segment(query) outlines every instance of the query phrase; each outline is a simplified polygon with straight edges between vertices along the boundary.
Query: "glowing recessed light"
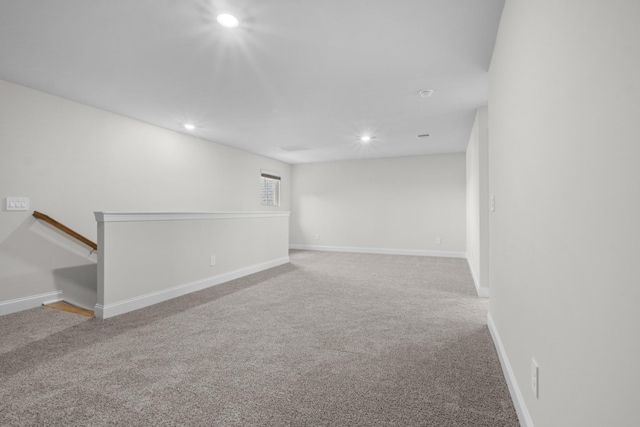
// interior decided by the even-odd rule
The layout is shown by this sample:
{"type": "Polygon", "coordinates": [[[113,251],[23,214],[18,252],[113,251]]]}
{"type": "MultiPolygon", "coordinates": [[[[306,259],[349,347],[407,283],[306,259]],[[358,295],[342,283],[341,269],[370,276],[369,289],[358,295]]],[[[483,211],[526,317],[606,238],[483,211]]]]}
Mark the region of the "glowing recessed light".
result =
{"type": "Polygon", "coordinates": [[[239,24],[239,19],[234,16],[230,14],[221,14],[217,16],[217,19],[218,23],[225,27],[230,28],[234,28],[238,26],[239,24]]]}
{"type": "Polygon", "coordinates": [[[372,136],[365,135],[360,138],[360,141],[365,143],[370,142],[372,138],[370,137],[372,136]]]}
{"type": "Polygon", "coordinates": [[[190,130],[190,131],[195,129],[195,125],[188,123],[187,123],[183,125],[185,129],[190,130]]]}

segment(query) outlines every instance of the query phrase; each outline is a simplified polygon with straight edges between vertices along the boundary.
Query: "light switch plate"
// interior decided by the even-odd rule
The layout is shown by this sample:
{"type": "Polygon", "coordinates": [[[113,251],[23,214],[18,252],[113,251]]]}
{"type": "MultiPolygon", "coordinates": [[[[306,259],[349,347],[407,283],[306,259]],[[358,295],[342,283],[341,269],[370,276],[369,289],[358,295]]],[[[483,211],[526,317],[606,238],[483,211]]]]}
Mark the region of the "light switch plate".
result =
{"type": "Polygon", "coordinates": [[[6,211],[25,211],[29,210],[29,197],[6,197],[6,211]]]}

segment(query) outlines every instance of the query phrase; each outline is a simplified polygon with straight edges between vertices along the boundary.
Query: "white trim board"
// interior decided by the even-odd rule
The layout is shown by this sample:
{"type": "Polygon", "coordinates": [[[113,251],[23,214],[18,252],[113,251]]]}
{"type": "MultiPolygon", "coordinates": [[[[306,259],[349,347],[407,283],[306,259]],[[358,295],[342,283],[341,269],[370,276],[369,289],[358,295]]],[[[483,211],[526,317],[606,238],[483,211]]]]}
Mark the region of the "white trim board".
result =
{"type": "Polygon", "coordinates": [[[289,249],[338,252],[363,253],[397,255],[424,256],[458,258],[466,258],[465,252],[445,251],[417,250],[407,249],[375,248],[353,247],[329,246],[294,244],[290,244],[289,249]]]}
{"type": "Polygon", "coordinates": [[[62,300],[62,290],[47,293],[0,302],[0,316],[38,307],[44,304],[60,301],[62,300]]]}
{"type": "Polygon", "coordinates": [[[226,219],[251,218],[278,217],[289,217],[290,211],[256,211],[234,212],[186,212],[182,213],[176,212],[108,212],[95,211],[94,215],[97,222],[125,222],[148,221],[190,220],[203,220],[226,219]]]}
{"type": "Polygon", "coordinates": [[[533,422],[514,374],[498,332],[490,312],[488,313],[487,320],[487,325],[495,345],[511,397],[515,407],[520,424],[525,427],[534,427],[533,422]]]}
{"type": "Polygon", "coordinates": [[[490,293],[488,288],[479,286],[479,281],[476,273],[474,269],[473,268],[468,256],[466,257],[468,262],[468,263],[471,274],[478,297],[483,298],[489,298],[490,293]]]}
{"type": "Polygon", "coordinates": [[[160,291],[105,305],[96,304],[94,310],[96,318],[105,319],[159,303],[184,295],[233,280],[252,274],[288,263],[290,258],[288,256],[247,267],[219,275],[176,286],[160,291]]]}

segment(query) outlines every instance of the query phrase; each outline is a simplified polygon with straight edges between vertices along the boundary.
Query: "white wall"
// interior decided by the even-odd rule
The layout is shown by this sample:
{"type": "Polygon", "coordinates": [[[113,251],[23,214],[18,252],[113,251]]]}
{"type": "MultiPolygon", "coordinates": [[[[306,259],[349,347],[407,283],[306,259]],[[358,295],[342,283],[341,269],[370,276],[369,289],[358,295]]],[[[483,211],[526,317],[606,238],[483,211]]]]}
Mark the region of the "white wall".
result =
{"type": "Polygon", "coordinates": [[[88,257],[88,251],[30,217],[33,210],[41,211],[95,241],[98,233],[93,211],[238,211],[271,210],[260,205],[259,190],[261,168],[282,173],[282,205],[277,210],[290,210],[290,166],[286,164],[123,117],[6,82],[0,81],[0,197],[14,196],[26,196],[31,198],[31,210],[27,212],[0,212],[0,302],[63,289],[65,296],[74,295],[82,301],[75,301],[85,306],[95,304],[96,277],[95,256],[88,257]]]}
{"type": "Polygon", "coordinates": [[[463,256],[465,251],[465,154],[438,155],[294,165],[292,169],[292,196],[291,237],[292,247],[309,247],[321,249],[349,250],[463,256]],[[436,244],[436,237],[441,237],[441,244],[436,244]]]}
{"type": "Polygon", "coordinates": [[[490,315],[524,404],[535,426],[638,426],[640,370],[640,268],[638,244],[640,240],[640,145],[638,141],[640,117],[640,24],[640,2],[634,0],[506,1],[490,72],[489,113],[490,145],[490,192],[496,196],[496,211],[490,215],[490,268],[491,288],[490,315]],[[539,398],[535,398],[530,387],[530,358],[535,357],[540,367],[539,398]]]}
{"type": "Polygon", "coordinates": [[[477,111],[466,154],[466,252],[469,264],[479,297],[489,297],[488,261],[489,257],[488,249],[489,229],[488,160],[488,125],[487,107],[482,107],[477,111]]]}
{"type": "Polygon", "coordinates": [[[98,220],[98,244],[99,248],[98,289],[96,316],[100,318],[110,317],[153,304],[285,263],[289,261],[288,212],[189,213],[176,214],[172,213],[147,214],[143,213],[108,213],[100,212],[95,214],[98,220]],[[210,263],[212,255],[216,262],[210,263]]]}

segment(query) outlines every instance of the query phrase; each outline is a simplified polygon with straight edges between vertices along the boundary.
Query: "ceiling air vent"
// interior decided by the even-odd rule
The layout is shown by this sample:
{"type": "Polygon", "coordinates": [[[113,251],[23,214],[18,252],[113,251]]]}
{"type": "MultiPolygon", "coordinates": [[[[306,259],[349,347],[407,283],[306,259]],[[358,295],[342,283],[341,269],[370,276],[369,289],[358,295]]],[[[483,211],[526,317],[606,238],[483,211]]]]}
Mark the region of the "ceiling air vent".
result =
{"type": "Polygon", "coordinates": [[[284,147],[277,147],[281,150],[291,152],[300,151],[304,151],[311,150],[311,148],[304,146],[286,146],[284,147]]]}
{"type": "Polygon", "coordinates": [[[428,133],[424,133],[426,134],[419,134],[418,133],[417,138],[429,138],[431,135],[428,133]]]}

